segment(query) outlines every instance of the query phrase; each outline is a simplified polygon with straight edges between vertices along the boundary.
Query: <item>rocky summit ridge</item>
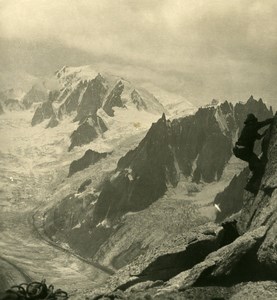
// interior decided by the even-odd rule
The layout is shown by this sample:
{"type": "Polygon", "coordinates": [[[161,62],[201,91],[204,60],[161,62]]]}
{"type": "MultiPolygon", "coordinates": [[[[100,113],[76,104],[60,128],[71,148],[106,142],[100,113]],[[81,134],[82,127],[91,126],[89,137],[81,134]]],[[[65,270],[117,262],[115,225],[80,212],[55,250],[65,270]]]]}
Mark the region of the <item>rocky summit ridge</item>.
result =
{"type": "Polygon", "coordinates": [[[277,293],[277,243],[276,239],[277,227],[277,123],[277,115],[275,115],[273,123],[268,131],[264,144],[265,169],[257,195],[244,191],[242,209],[232,218],[220,225],[210,223],[193,229],[183,240],[183,245],[170,252],[161,255],[157,254],[147,261],[141,256],[130,265],[123,268],[110,278],[106,286],[101,289],[106,293],[92,296],[91,299],[135,299],[276,299],[277,293]]]}
{"type": "Polygon", "coordinates": [[[142,88],[135,86],[123,78],[105,73],[96,73],[90,66],[86,66],[77,68],[64,66],[61,70],[56,72],[54,79],[59,86],[50,91],[48,99],[37,108],[31,121],[32,127],[47,120],[46,128],[58,126],[65,118],[69,118],[74,122],[78,122],[78,127],[71,137],[70,151],[75,147],[90,143],[108,129],[104,123],[103,114],[108,117],[114,117],[116,109],[123,109],[134,108],[139,112],[144,111],[148,113],[159,115],[166,111],[162,104],[150,93],[142,88]],[[92,121],[88,125],[88,120],[92,121]]]}

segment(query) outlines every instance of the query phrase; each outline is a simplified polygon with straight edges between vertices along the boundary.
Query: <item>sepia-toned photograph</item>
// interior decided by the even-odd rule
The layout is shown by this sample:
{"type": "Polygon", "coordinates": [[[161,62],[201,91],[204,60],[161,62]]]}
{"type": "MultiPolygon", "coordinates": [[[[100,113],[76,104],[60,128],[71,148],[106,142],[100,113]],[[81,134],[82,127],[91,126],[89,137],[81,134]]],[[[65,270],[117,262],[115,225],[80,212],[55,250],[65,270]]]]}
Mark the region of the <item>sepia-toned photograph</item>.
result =
{"type": "Polygon", "coordinates": [[[277,8],[276,0],[0,0],[0,300],[216,300],[277,300],[277,8]]]}

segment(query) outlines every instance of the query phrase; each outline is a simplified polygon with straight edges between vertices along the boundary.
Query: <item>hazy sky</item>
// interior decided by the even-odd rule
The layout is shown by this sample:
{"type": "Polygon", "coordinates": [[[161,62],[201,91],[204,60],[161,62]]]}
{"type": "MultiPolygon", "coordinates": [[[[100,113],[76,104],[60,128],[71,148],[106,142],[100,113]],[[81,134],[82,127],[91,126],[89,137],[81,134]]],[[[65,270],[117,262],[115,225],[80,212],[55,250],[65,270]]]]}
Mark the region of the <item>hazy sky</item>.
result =
{"type": "Polygon", "coordinates": [[[277,88],[276,82],[277,74],[277,0],[208,0],[29,0],[0,0],[0,84],[6,84],[16,77],[16,81],[31,79],[35,76],[48,74],[65,65],[94,64],[99,67],[104,66],[141,82],[147,82],[183,96],[196,103],[208,102],[213,98],[233,100],[244,100],[252,94],[257,98],[261,97],[272,104],[276,102],[277,88]]]}

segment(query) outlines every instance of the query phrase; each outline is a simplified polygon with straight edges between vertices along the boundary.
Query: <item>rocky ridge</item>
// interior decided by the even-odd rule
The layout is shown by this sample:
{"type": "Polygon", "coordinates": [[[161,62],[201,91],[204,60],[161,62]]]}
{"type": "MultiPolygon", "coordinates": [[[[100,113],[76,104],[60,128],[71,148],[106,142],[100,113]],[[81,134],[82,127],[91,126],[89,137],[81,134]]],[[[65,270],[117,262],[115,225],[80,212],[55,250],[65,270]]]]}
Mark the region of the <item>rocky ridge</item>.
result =
{"type": "MultiPolygon", "coordinates": [[[[130,265],[123,268],[111,278],[103,290],[110,291],[106,296],[118,295],[118,299],[137,299],[145,297],[159,299],[181,299],[186,295],[190,295],[194,300],[197,294],[197,299],[204,299],[207,294],[211,297],[223,297],[227,299],[237,299],[244,294],[244,299],[275,299],[277,295],[277,286],[276,282],[277,276],[276,236],[277,224],[276,194],[277,158],[277,116],[275,116],[274,121],[270,128],[264,146],[266,150],[264,154],[266,164],[260,187],[256,196],[248,192],[244,192],[242,208],[234,221],[225,223],[221,226],[214,224],[206,224],[204,231],[202,226],[196,228],[188,235],[191,239],[184,239],[180,250],[175,249],[172,253],[154,255],[152,260],[145,262],[144,257],[140,257],[130,265]],[[173,274],[179,267],[184,269],[176,275],[173,274]],[[189,249],[194,245],[195,250],[190,253],[189,249]],[[202,245],[203,240],[206,244],[202,245]]],[[[105,296],[100,296],[91,299],[105,299],[105,296]]]]}
{"type": "Polygon", "coordinates": [[[44,90],[36,88],[34,85],[26,94],[23,98],[22,102],[26,109],[28,109],[35,103],[39,103],[44,102],[48,100],[48,92],[44,90]]]}
{"type": "Polygon", "coordinates": [[[106,157],[108,153],[99,153],[95,151],[88,149],[85,153],[80,159],[76,160],[75,160],[70,164],[68,177],[72,176],[75,173],[83,170],[84,169],[90,167],[88,166],[97,162],[101,159],[106,157]]]}
{"type": "Polygon", "coordinates": [[[27,93],[23,92],[23,90],[19,89],[11,89],[5,90],[0,92],[0,100],[1,104],[5,111],[20,111],[31,108],[33,104],[37,104],[46,101],[48,98],[48,93],[45,88],[38,88],[37,86],[33,86],[27,93]]]}
{"type": "Polygon", "coordinates": [[[88,115],[83,121],[79,127],[72,133],[70,137],[71,143],[67,151],[71,151],[74,147],[79,146],[90,143],[92,141],[96,138],[100,136],[102,136],[103,133],[108,130],[108,129],[102,119],[102,118],[96,115],[88,115]]]}
{"type": "Polygon", "coordinates": [[[61,70],[57,71],[53,80],[57,82],[57,87],[50,92],[47,101],[38,107],[32,119],[32,126],[36,125],[48,119],[49,121],[45,128],[52,128],[59,125],[65,118],[69,118],[74,122],[78,122],[78,126],[71,136],[71,144],[69,147],[69,152],[75,147],[87,144],[103,134],[108,128],[104,120],[106,118],[114,117],[115,109],[122,108],[128,110],[128,108],[135,108],[138,112],[143,111],[153,114],[159,114],[165,111],[164,107],[159,102],[154,96],[142,88],[136,87],[126,80],[122,78],[104,72],[101,74],[94,71],[90,66],[78,67],[77,68],[64,66],[61,70]],[[92,120],[89,125],[88,119],[92,120]]]}
{"type": "MultiPolygon", "coordinates": [[[[109,237],[117,233],[122,224],[124,215],[140,211],[147,208],[164,195],[169,187],[176,188],[182,176],[196,184],[200,182],[207,184],[216,180],[220,180],[221,175],[232,154],[232,147],[234,139],[241,128],[239,124],[248,112],[246,108],[244,117],[236,112],[238,107],[226,102],[216,107],[202,108],[193,116],[171,121],[167,120],[164,115],[157,123],[154,123],[149,131],[138,147],[130,151],[118,161],[117,168],[100,185],[91,187],[91,202],[84,200],[82,195],[67,197],[62,201],[63,205],[58,205],[49,212],[45,225],[46,231],[50,236],[57,236],[83,255],[91,257],[104,246],[109,237]],[[70,215],[74,214],[81,224],[78,228],[75,228],[76,223],[72,221],[72,217],[68,217],[69,210],[64,210],[65,205],[71,208],[70,215]],[[75,201],[83,201],[87,208],[81,212],[74,205],[75,201]],[[213,153],[217,153],[216,159],[212,158],[208,161],[205,160],[205,154],[210,158],[213,153]],[[87,241],[85,249],[82,245],[85,238],[87,241]],[[56,219],[64,221],[61,223],[56,221],[56,219]],[[222,149],[217,146],[222,144],[222,149]]],[[[272,116],[272,111],[267,109],[263,103],[250,98],[245,106],[250,106],[260,119],[272,116]]],[[[146,247],[142,246],[136,256],[146,247]]],[[[130,245],[130,249],[134,249],[134,245],[130,245]]]]}

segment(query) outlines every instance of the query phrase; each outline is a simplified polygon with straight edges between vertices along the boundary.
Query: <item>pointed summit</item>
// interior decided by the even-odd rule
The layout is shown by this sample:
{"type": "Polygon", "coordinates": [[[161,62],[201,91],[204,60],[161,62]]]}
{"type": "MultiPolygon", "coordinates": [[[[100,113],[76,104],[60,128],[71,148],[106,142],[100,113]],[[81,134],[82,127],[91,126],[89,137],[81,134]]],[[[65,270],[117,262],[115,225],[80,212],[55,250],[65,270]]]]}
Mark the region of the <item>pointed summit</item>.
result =
{"type": "Polygon", "coordinates": [[[249,99],[248,100],[248,101],[252,101],[255,100],[252,94],[249,99]]]}
{"type": "Polygon", "coordinates": [[[102,73],[98,73],[94,80],[97,81],[101,82],[105,81],[104,77],[100,74],[102,73]]]}

